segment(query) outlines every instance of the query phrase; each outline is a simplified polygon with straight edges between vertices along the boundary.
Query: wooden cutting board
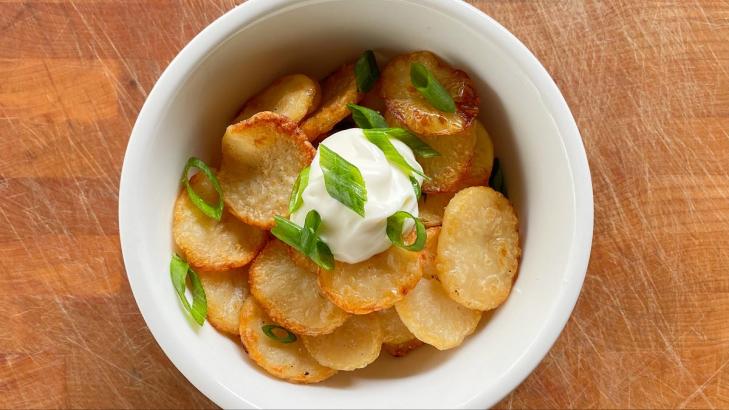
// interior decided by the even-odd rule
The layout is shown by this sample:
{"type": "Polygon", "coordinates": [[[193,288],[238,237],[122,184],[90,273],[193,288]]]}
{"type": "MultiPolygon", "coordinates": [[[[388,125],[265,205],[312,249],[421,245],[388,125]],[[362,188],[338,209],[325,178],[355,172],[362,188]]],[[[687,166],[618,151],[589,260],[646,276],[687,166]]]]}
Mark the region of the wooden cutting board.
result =
{"type": "MultiPolygon", "coordinates": [[[[591,167],[595,194],[595,232],[591,262],[579,302],[560,339],[535,372],[498,406],[524,408],[729,407],[729,1],[619,1],[493,0],[474,3],[517,35],[541,60],[563,92],[581,129],[591,167]]],[[[214,406],[188,383],[158,348],[136,308],[124,272],[118,239],[117,198],[119,174],[128,137],[140,107],[160,73],[181,48],[208,23],[234,6],[235,1],[117,0],[34,1],[4,0],[0,4],[0,308],[4,315],[0,332],[0,407],[209,407],[214,406]]]]}

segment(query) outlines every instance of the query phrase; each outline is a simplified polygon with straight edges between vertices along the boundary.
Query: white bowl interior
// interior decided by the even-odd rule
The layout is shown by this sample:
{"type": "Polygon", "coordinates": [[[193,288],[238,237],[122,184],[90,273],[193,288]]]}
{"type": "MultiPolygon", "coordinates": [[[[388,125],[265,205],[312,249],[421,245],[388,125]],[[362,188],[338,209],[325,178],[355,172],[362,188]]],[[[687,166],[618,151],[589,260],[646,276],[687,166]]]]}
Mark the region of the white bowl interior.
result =
{"type": "Polygon", "coordinates": [[[542,84],[536,84],[535,73],[542,69],[524,49],[513,49],[505,39],[514,40],[496,23],[455,2],[374,0],[362,1],[322,0],[283,5],[278,1],[256,1],[232,12],[203,33],[176,59],[155,88],[138,120],[125,161],[120,202],[120,223],[128,274],[144,317],[161,346],[190,381],[222,406],[362,408],[399,407],[480,407],[493,405],[524,378],[547,351],[569,315],[584,274],[586,259],[575,261],[577,249],[588,248],[592,230],[591,195],[588,210],[578,208],[586,205],[575,193],[574,167],[586,167],[586,162],[575,165],[565,145],[564,131],[575,124],[561,126],[542,84]],[[481,96],[481,118],[491,135],[505,170],[509,194],[520,215],[523,259],[511,297],[459,348],[445,352],[425,347],[402,359],[392,359],[385,354],[365,370],[340,374],[320,385],[302,387],[271,378],[250,362],[236,342],[219,334],[207,324],[199,330],[184,316],[170,282],[167,266],[173,249],[170,232],[172,207],[182,166],[191,154],[217,164],[224,128],[247,98],[282,74],[301,72],[320,78],[344,62],[356,58],[365,48],[388,53],[428,48],[471,75],[481,96]],[[588,212],[590,226],[579,225],[588,212]]]}

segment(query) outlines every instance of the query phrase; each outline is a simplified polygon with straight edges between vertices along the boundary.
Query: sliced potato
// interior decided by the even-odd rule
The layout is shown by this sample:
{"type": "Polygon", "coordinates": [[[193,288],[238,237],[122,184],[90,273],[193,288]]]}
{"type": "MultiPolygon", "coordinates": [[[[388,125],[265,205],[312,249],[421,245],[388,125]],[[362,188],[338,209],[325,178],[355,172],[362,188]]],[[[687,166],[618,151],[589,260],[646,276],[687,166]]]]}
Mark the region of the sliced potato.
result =
{"type": "Polygon", "coordinates": [[[207,301],[207,319],[211,325],[220,331],[235,335],[239,335],[239,325],[240,311],[243,304],[249,293],[247,281],[247,268],[241,268],[224,271],[198,271],[205,293],[207,301]]]}
{"type": "Polygon", "coordinates": [[[363,98],[360,102],[359,105],[378,111],[380,114],[384,114],[386,110],[385,100],[380,96],[380,87],[378,82],[376,86],[366,93],[365,93],[363,98]]]}
{"type": "Polygon", "coordinates": [[[418,208],[419,206],[419,217],[426,227],[432,227],[441,226],[443,214],[446,206],[455,193],[449,192],[447,193],[432,193],[423,195],[419,201],[418,208]]]}
{"type": "MultiPolygon", "coordinates": [[[[207,270],[225,270],[243,266],[250,262],[265,244],[268,234],[264,231],[244,223],[232,216],[228,212],[224,212],[220,222],[205,215],[191,202],[184,187],[175,203],[173,223],[173,235],[175,242],[185,255],[187,261],[195,267],[207,270]]],[[[209,203],[214,203],[218,200],[217,195],[210,181],[202,174],[198,173],[192,177],[190,183],[194,190],[205,200],[209,203]]]]}
{"type": "Polygon", "coordinates": [[[436,55],[427,51],[418,51],[394,57],[383,69],[381,79],[381,95],[385,99],[387,108],[395,117],[416,133],[426,135],[453,135],[464,131],[469,127],[478,114],[479,110],[479,98],[472,82],[468,75],[464,72],[451,67],[436,55]],[[412,85],[410,71],[412,63],[419,63],[424,65],[435,77],[453,98],[456,106],[456,111],[452,113],[442,112],[432,106],[412,85]]]}
{"type": "Polygon", "coordinates": [[[354,264],[349,264],[337,261],[334,269],[330,271],[319,269],[319,284],[322,290],[329,299],[345,311],[356,314],[365,314],[390,307],[403,298],[416,285],[422,274],[418,253],[409,251],[393,246],[386,251],[372,257],[365,261],[354,264]]]}
{"type": "Polygon", "coordinates": [[[249,279],[251,292],[268,315],[277,323],[298,334],[309,335],[318,335],[330,333],[343,324],[349,315],[320,294],[316,272],[300,266],[291,258],[288,251],[289,247],[275,239],[269,243],[254,261],[250,269],[249,279]]]}
{"type": "Polygon", "coordinates": [[[398,357],[402,357],[423,344],[412,334],[402,322],[394,307],[377,312],[383,329],[383,349],[393,356],[398,357]]]}
{"type": "Polygon", "coordinates": [[[382,347],[386,352],[392,356],[397,357],[403,357],[424,344],[423,342],[414,337],[412,339],[404,342],[395,344],[391,343],[384,343],[382,347]]]}
{"type": "Polygon", "coordinates": [[[463,190],[454,196],[446,208],[438,244],[436,262],[439,277],[450,297],[470,309],[487,310],[496,308],[507,298],[511,290],[513,278],[517,271],[520,252],[517,216],[508,200],[498,192],[486,187],[471,187],[463,190]]]}
{"type": "MultiPolygon", "coordinates": [[[[425,174],[431,179],[423,181],[422,190],[427,193],[442,192],[455,192],[460,188],[460,184],[468,175],[474,153],[476,141],[476,133],[472,126],[457,134],[442,136],[432,136],[418,135],[418,137],[437,151],[441,155],[428,158],[417,158],[425,174]]],[[[386,120],[391,127],[405,127],[388,109],[385,115],[386,120]]]]}
{"type": "Polygon", "coordinates": [[[423,279],[418,284],[404,299],[395,305],[397,311],[402,321],[413,334],[420,340],[435,347],[440,350],[446,350],[460,345],[465,337],[473,333],[481,317],[481,311],[469,309],[454,301],[448,296],[438,281],[431,279],[423,279]]]}
{"type": "Polygon", "coordinates": [[[279,78],[258,94],[247,101],[240,113],[233,122],[236,123],[249,118],[259,112],[268,111],[288,117],[291,121],[298,123],[308,114],[316,110],[321,98],[320,87],[316,81],[303,74],[294,74],[279,78]]]}
{"type": "Polygon", "coordinates": [[[354,72],[354,63],[346,64],[335,71],[322,81],[321,87],[322,93],[321,106],[302,122],[301,128],[311,142],[319,139],[319,136],[329,131],[340,121],[350,115],[350,112],[346,105],[350,103],[358,103],[362,98],[364,94],[358,92],[356,84],[356,80],[354,72]]]}
{"type": "Polygon", "coordinates": [[[383,333],[379,318],[374,314],[352,316],[340,327],[330,334],[318,336],[303,336],[302,339],[307,350],[321,365],[339,370],[349,371],[364,367],[376,360],[379,355],[383,339],[383,333]]]}
{"type": "Polygon", "coordinates": [[[421,252],[421,264],[423,268],[423,277],[430,279],[438,279],[438,274],[436,264],[437,245],[441,227],[433,227],[426,230],[427,236],[425,247],[421,252]]]}
{"type": "Polygon", "coordinates": [[[301,170],[311,162],[316,152],[294,123],[284,116],[269,112],[261,112],[248,119],[228,127],[222,141],[222,163],[220,172],[218,177],[224,193],[225,202],[230,212],[246,223],[269,230],[274,224],[274,215],[287,216],[289,198],[292,186],[301,170]]]}
{"type": "Polygon", "coordinates": [[[296,383],[316,383],[324,380],[335,374],[336,370],[321,365],[309,354],[300,338],[291,343],[282,343],[269,337],[263,332],[262,327],[268,324],[275,324],[260,307],[254,298],[249,297],[243,304],[240,313],[240,334],[241,340],[250,358],[261,367],[273,376],[296,383]]]}
{"type": "Polygon", "coordinates": [[[494,148],[490,136],[479,120],[475,120],[473,126],[476,137],[475,149],[474,153],[467,176],[461,181],[460,186],[464,188],[471,186],[484,186],[488,185],[488,181],[492,169],[494,157],[494,148]]]}

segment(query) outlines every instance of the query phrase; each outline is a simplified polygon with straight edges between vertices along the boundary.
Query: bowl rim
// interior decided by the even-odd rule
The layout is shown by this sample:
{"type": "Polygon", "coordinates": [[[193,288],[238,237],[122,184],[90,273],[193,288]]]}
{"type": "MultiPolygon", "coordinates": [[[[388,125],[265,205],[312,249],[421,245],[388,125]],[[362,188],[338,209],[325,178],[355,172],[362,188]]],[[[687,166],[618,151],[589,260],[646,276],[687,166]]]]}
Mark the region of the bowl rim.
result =
{"type": "MultiPolygon", "coordinates": [[[[557,85],[540,62],[521,41],[494,19],[474,6],[461,0],[400,0],[430,7],[459,19],[478,32],[485,33],[508,55],[517,63],[537,89],[544,105],[552,115],[566,153],[574,193],[575,230],[567,258],[565,285],[561,288],[556,307],[529,349],[502,380],[496,395],[483,391],[462,403],[463,408],[479,407],[484,408],[495,405],[515,388],[531,373],[547,354],[565,326],[578,299],[586,273],[590,255],[593,234],[594,212],[592,182],[586,154],[581,136],[571,112],[557,85]]],[[[129,140],[121,170],[118,207],[120,243],[127,277],[138,308],[156,342],[174,365],[198,390],[221,407],[256,407],[223,385],[209,382],[198,369],[196,362],[186,360],[178,354],[175,344],[182,343],[162,331],[161,321],[152,314],[151,301],[144,297],[141,281],[133,279],[143,270],[131,250],[135,235],[128,222],[135,218],[130,209],[134,199],[131,194],[132,184],[139,173],[138,158],[146,147],[144,136],[149,135],[159,114],[163,112],[185,79],[204,61],[211,52],[237,31],[265,16],[294,4],[300,8],[303,4],[335,0],[309,0],[297,2],[286,0],[250,0],[224,13],[196,35],[177,55],[163,72],[150,92],[140,111],[129,140]]]]}

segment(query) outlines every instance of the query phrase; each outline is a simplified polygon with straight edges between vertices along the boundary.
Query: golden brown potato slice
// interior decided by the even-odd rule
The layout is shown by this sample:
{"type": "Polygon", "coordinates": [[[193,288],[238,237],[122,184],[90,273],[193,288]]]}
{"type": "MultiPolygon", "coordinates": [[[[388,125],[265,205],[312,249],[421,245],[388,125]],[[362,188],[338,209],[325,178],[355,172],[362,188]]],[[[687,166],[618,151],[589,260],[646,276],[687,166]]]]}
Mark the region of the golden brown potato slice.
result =
{"type": "Polygon", "coordinates": [[[469,169],[465,178],[458,184],[463,188],[471,186],[484,186],[488,185],[488,181],[492,169],[494,157],[494,151],[493,144],[489,135],[479,120],[475,120],[473,126],[476,136],[475,151],[469,169]]]}
{"type": "Polygon", "coordinates": [[[395,305],[397,311],[402,321],[413,334],[420,340],[435,347],[440,350],[445,350],[458,346],[463,342],[464,338],[474,332],[481,316],[481,311],[469,309],[454,301],[448,296],[438,281],[431,279],[423,279],[418,284],[404,299],[395,305]]]}
{"type": "Polygon", "coordinates": [[[236,269],[223,271],[205,271],[201,270],[198,272],[204,289],[207,301],[207,319],[211,325],[220,331],[235,335],[239,335],[239,325],[240,311],[243,304],[249,293],[247,281],[247,268],[236,269]]]}
{"type": "Polygon", "coordinates": [[[401,321],[399,316],[394,308],[389,308],[378,312],[383,331],[383,348],[391,355],[397,357],[401,357],[423,344],[413,335],[401,321]]]}
{"type": "Polygon", "coordinates": [[[383,339],[383,333],[379,319],[374,313],[367,315],[355,315],[348,318],[344,325],[336,329],[333,333],[319,336],[303,336],[302,339],[307,350],[321,365],[338,370],[349,371],[365,367],[376,359],[379,355],[383,339]]]}
{"type": "MultiPolygon", "coordinates": [[[[265,244],[268,234],[264,231],[244,223],[232,216],[228,212],[224,212],[220,221],[216,221],[202,213],[189,199],[187,191],[183,188],[175,203],[173,223],[173,235],[175,242],[185,255],[187,261],[195,267],[207,270],[225,270],[243,266],[250,262],[265,244]]],[[[215,191],[209,180],[202,174],[198,173],[192,177],[190,183],[194,190],[208,203],[216,203],[218,199],[215,191]]]]}
{"type": "Polygon", "coordinates": [[[442,225],[442,219],[445,208],[450,200],[456,193],[449,192],[447,193],[432,193],[423,195],[419,201],[418,208],[419,206],[419,217],[426,227],[434,227],[442,225]]]}
{"type": "Polygon", "coordinates": [[[386,108],[385,101],[380,95],[380,87],[378,81],[377,85],[364,95],[363,99],[360,101],[359,105],[364,106],[379,112],[379,113],[384,115],[386,108]]]}
{"type": "Polygon", "coordinates": [[[349,315],[320,294],[316,272],[300,266],[291,258],[288,251],[289,247],[275,239],[269,243],[254,261],[250,269],[249,279],[251,292],[268,315],[277,323],[298,334],[309,335],[318,335],[330,333],[343,324],[349,315]]]}
{"type": "MultiPolygon", "coordinates": [[[[463,131],[452,135],[440,136],[434,136],[416,135],[441,155],[428,158],[417,157],[417,160],[422,167],[424,172],[430,179],[423,182],[422,191],[427,193],[454,192],[460,188],[460,184],[468,175],[476,144],[476,133],[472,126],[463,131]]],[[[385,115],[386,120],[391,127],[408,128],[388,110],[385,115]]]]}
{"type": "Polygon", "coordinates": [[[520,252],[517,216],[508,200],[498,192],[486,187],[470,187],[457,193],[446,208],[438,244],[436,262],[439,277],[450,297],[470,309],[487,310],[496,308],[507,298],[511,290],[513,278],[517,271],[520,252]]]}
{"type": "Polygon", "coordinates": [[[224,193],[224,199],[229,211],[243,221],[260,228],[269,229],[273,227],[275,215],[288,216],[288,203],[291,189],[300,171],[312,161],[315,151],[294,123],[284,116],[269,112],[261,112],[248,119],[228,127],[222,141],[222,163],[220,172],[218,177],[224,193]]]}
{"type": "Polygon", "coordinates": [[[421,252],[421,264],[423,268],[423,277],[430,279],[438,279],[438,274],[436,264],[437,245],[441,227],[433,227],[426,230],[427,236],[425,247],[421,252]]]}
{"type": "Polygon", "coordinates": [[[350,103],[358,103],[362,98],[364,94],[358,93],[354,71],[354,63],[346,64],[335,71],[322,81],[321,87],[322,91],[321,106],[302,122],[301,129],[311,142],[319,139],[319,136],[329,131],[340,121],[350,115],[350,112],[346,105],[350,103]]]}
{"type": "Polygon", "coordinates": [[[317,108],[321,98],[321,91],[317,82],[303,74],[294,74],[279,78],[258,94],[247,101],[240,113],[233,122],[236,123],[249,118],[259,112],[268,111],[288,117],[291,121],[298,123],[308,114],[312,112],[317,108]]]}
{"type": "Polygon", "coordinates": [[[330,271],[319,269],[319,284],[321,289],[330,300],[345,311],[356,314],[365,314],[390,307],[403,298],[415,286],[422,275],[422,271],[419,261],[419,253],[407,251],[397,247],[393,246],[386,251],[372,257],[365,261],[354,264],[349,264],[337,261],[334,269],[330,271]]]}
{"type": "Polygon", "coordinates": [[[335,374],[336,370],[321,365],[309,354],[300,338],[291,343],[283,343],[267,336],[261,328],[265,325],[275,324],[260,307],[253,297],[249,297],[243,304],[240,313],[240,334],[241,340],[250,358],[261,367],[273,376],[296,383],[316,383],[324,380],[335,374]]]}
{"type": "Polygon", "coordinates": [[[472,82],[468,75],[464,72],[451,67],[436,55],[427,51],[419,51],[394,57],[383,70],[381,78],[381,95],[385,99],[387,108],[395,117],[416,133],[426,135],[450,135],[462,132],[469,127],[479,111],[479,98],[472,82]],[[430,71],[453,98],[456,108],[455,113],[448,113],[440,111],[432,106],[414,87],[411,82],[410,70],[412,63],[421,63],[430,71]]]}

